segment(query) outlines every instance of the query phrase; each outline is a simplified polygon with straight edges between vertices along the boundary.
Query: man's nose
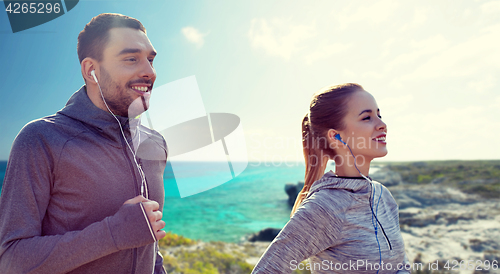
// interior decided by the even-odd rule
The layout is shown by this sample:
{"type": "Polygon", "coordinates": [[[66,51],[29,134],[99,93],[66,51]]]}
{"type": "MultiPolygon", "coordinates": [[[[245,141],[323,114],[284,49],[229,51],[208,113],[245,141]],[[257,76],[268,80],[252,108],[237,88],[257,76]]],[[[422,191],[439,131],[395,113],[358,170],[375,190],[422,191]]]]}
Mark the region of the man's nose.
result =
{"type": "Polygon", "coordinates": [[[142,78],[154,80],[156,77],[156,72],[152,64],[146,58],[146,61],[144,61],[141,67],[140,76],[142,78]]]}

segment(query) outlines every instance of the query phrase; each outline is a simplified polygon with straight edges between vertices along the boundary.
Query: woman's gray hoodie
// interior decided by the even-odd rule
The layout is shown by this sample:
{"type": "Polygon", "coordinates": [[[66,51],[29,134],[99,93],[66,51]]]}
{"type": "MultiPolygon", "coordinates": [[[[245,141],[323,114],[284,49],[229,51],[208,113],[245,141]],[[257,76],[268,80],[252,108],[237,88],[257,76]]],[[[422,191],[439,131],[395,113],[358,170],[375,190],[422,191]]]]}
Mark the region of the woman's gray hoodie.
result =
{"type": "Polygon", "coordinates": [[[305,200],[268,248],[263,255],[252,273],[290,273],[296,269],[310,269],[312,273],[376,273],[380,267],[379,273],[410,273],[405,267],[409,267],[399,226],[398,206],[388,189],[376,182],[371,183],[364,179],[337,177],[331,170],[319,180],[314,182],[305,200]],[[310,258],[308,263],[301,261],[310,258]]]}

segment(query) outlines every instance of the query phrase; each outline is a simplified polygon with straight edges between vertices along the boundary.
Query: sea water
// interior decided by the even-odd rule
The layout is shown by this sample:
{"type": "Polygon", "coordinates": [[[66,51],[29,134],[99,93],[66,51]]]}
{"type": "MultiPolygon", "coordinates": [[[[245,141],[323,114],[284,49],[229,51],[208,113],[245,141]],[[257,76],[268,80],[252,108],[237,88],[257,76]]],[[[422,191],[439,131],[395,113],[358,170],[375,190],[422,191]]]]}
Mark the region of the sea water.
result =
{"type": "MultiPolygon", "coordinates": [[[[163,219],[166,223],[165,230],[191,238],[208,241],[215,240],[233,242],[237,242],[244,236],[268,227],[277,228],[282,228],[289,219],[291,209],[287,202],[288,198],[284,188],[287,183],[295,184],[304,177],[304,165],[278,165],[259,163],[249,163],[246,169],[237,177],[221,185],[198,194],[180,199],[171,171],[168,166],[165,173],[165,188],[166,194],[163,219]]],[[[201,171],[213,168],[210,163],[189,163],[191,169],[201,171]]],[[[212,170],[212,176],[218,176],[212,170]]]]}
{"type": "MultiPolygon", "coordinates": [[[[179,192],[171,166],[168,164],[164,174],[165,196],[163,219],[166,223],[165,231],[171,231],[189,238],[200,239],[206,241],[219,241],[236,242],[246,235],[257,232],[267,227],[282,228],[289,219],[290,207],[287,202],[288,197],[284,189],[286,182],[295,184],[304,177],[304,166],[266,163],[248,163],[247,168],[235,178],[218,186],[188,197],[180,198],[179,192]]],[[[203,175],[209,169],[211,178],[219,176],[211,163],[197,162],[199,163],[186,163],[183,168],[192,170],[192,177],[198,177],[203,182],[203,175]]],[[[0,162],[0,179],[2,184],[5,173],[6,162],[0,162]]]]}

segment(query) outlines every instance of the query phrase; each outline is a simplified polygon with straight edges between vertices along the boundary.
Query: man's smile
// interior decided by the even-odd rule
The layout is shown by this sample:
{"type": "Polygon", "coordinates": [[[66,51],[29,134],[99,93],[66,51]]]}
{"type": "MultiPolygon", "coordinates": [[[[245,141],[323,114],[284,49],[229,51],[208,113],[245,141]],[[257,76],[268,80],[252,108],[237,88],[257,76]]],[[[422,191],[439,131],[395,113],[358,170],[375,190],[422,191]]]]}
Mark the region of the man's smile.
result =
{"type": "Polygon", "coordinates": [[[140,85],[132,85],[131,88],[142,96],[146,93],[150,91],[150,86],[140,85]]]}

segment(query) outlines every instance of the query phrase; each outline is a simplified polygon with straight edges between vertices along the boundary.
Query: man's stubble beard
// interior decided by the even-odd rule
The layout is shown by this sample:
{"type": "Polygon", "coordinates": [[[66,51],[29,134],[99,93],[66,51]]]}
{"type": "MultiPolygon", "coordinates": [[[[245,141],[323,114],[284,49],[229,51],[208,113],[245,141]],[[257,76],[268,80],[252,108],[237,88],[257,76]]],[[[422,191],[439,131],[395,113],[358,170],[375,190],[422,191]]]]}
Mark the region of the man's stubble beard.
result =
{"type": "Polygon", "coordinates": [[[128,83],[127,82],[126,87],[122,87],[112,80],[110,75],[101,65],[101,88],[105,102],[114,115],[118,115],[124,117],[129,117],[129,107],[134,100],[132,99],[130,95],[127,91],[128,87],[128,83]]]}

